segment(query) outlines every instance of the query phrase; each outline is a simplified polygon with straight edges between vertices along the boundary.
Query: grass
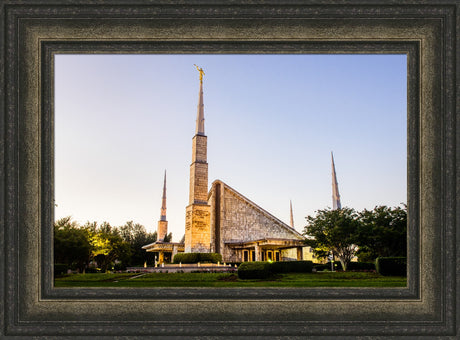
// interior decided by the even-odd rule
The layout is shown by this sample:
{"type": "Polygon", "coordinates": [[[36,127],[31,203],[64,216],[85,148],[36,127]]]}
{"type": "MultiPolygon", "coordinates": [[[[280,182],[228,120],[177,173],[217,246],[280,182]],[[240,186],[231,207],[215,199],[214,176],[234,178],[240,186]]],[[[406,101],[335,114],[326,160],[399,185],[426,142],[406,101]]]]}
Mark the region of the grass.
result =
{"type": "Polygon", "coordinates": [[[407,282],[405,277],[382,276],[378,274],[370,272],[320,272],[316,273],[290,273],[280,274],[267,280],[239,280],[236,274],[226,273],[152,273],[148,274],[130,273],[96,274],[72,274],[59,277],[55,279],[55,287],[160,287],[405,287],[407,282]]]}

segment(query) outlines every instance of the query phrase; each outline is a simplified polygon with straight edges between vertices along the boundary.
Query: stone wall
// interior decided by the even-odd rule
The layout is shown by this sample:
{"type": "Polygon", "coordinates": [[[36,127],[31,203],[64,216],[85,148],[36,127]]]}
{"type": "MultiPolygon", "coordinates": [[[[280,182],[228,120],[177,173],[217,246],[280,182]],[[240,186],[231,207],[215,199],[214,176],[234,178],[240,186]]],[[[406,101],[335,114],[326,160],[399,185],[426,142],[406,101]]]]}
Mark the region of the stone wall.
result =
{"type": "Polygon", "coordinates": [[[226,188],[224,192],[224,203],[225,209],[222,215],[222,227],[221,232],[223,240],[254,240],[266,238],[293,238],[293,232],[283,226],[275,220],[270,218],[265,214],[240,198],[235,195],[226,188]]]}
{"type": "Polygon", "coordinates": [[[257,240],[267,238],[294,239],[302,239],[295,231],[285,224],[236,192],[218,180],[213,185],[209,198],[209,201],[212,207],[211,214],[212,227],[211,230],[211,240],[215,241],[220,240],[219,244],[213,244],[211,251],[220,252],[226,261],[237,261],[240,255],[224,245],[226,241],[240,242],[257,240]]]}
{"type": "Polygon", "coordinates": [[[211,212],[211,206],[204,204],[194,204],[187,206],[186,211],[185,241],[185,253],[194,252],[210,252],[211,246],[210,218],[211,212]]]}

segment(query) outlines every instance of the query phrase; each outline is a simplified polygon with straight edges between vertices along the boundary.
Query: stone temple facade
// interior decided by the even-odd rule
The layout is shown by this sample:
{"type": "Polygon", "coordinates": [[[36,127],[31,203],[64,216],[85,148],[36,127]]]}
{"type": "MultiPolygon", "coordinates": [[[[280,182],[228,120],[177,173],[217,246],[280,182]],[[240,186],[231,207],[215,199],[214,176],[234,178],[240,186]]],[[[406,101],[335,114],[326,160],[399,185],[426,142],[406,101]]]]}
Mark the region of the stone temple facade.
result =
{"type": "MultiPolygon", "coordinates": [[[[163,251],[162,259],[173,256],[175,252],[214,252],[222,254],[223,262],[267,261],[298,260],[303,259],[308,252],[303,242],[304,237],[296,231],[293,227],[286,224],[220,180],[214,181],[208,192],[207,138],[204,129],[204,115],[202,69],[198,69],[200,73],[200,85],[195,135],[192,140],[192,162],[190,166],[190,179],[189,202],[185,214],[185,232],[184,243],[165,243],[160,241],[143,247],[147,251],[163,251]]],[[[158,225],[158,232],[165,233],[164,224],[160,224],[163,214],[158,225]]]]}
{"type": "Polygon", "coordinates": [[[247,261],[264,261],[269,260],[278,261],[290,259],[303,259],[302,248],[305,246],[303,242],[304,238],[295,229],[278,219],[220,180],[215,180],[208,195],[208,201],[211,207],[211,221],[209,231],[211,241],[209,251],[222,254],[223,259],[234,262],[247,261]],[[288,249],[296,249],[295,258],[289,256],[288,249]]]}

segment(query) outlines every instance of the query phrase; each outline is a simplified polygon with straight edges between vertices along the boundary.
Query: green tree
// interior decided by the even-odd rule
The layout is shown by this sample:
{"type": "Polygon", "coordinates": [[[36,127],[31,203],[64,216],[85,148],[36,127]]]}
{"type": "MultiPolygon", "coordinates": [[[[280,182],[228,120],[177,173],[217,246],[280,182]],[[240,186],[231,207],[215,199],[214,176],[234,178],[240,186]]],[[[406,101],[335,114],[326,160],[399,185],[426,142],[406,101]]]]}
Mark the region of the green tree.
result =
{"type": "Polygon", "coordinates": [[[304,229],[303,233],[307,238],[306,243],[313,248],[316,256],[325,256],[329,251],[340,260],[343,270],[346,271],[348,264],[355,255],[357,250],[356,241],[357,230],[359,223],[358,214],[354,209],[343,207],[345,208],[333,210],[331,209],[318,210],[315,216],[307,216],[307,224],[304,229]]]}
{"type": "MultiPolygon", "coordinates": [[[[129,263],[132,253],[129,243],[123,240],[117,228],[113,228],[109,223],[103,222],[100,227],[96,228],[93,232],[90,240],[93,247],[92,252],[92,257],[97,263],[98,267],[100,267],[102,272],[104,272],[111,268],[116,260],[120,261],[123,263],[129,263]]],[[[91,230],[95,229],[90,228],[91,230]]]]}
{"type": "Polygon", "coordinates": [[[172,232],[168,233],[170,234],[165,235],[164,240],[163,238],[163,242],[171,242],[172,238],[172,232]]]}
{"type": "Polygon", "coordinates": [[[68,216],[58,220],[54,225],[54,262],[65,264],[70,268],[76,268],[83,273],[90,260],[92,250],[92,246],[90,241],[88,232],[80,227],[76,221],[72,221],[72,217],[68,216]]]}
{"type": "Polygon", "coordinates": [[[119,227],[119,232],[122,239],[130,245],[131,253],[132,254],[129,260],[126,264],[128,266],[143,266],[144,262],[153,262],[153,253],[147,253],[141,246],[155,242],[157,239],[157,235],[156,231],[152,233],[148,233],[143,225],[136,223],[132,221],[127,221],[123,226],[119,227]]]}
{"type": "Polygon", "coordinates": [[[372,210],[363,210],[360,214],[360,225],[358,229],[357,242],[359,246],[358,256],[361,261],[373,261],[378,257],[397,257],[406,256],[407,252],[407,206],[403,204],[403,207],[398,207],[392,208],[385,206],[377,206],[372,210]]]}

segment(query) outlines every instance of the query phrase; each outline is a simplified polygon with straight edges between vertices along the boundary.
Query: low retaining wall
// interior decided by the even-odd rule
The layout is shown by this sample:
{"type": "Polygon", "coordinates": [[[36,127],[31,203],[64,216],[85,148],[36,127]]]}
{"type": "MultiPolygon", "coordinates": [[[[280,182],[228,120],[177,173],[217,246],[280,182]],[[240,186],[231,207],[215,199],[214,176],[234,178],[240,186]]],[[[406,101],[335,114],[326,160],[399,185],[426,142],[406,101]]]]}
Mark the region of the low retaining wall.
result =
{"type": "Polygon", "coordinates": [[[134,272],[151,273],[160,272],[164,273],[166,272],[171,273],[182,272],[186,273],[195,272],[236,272],[237,267],[229,265],[205,264],[199,264],[201,265],[193,264],[184,264],[180,265],[176,264],[167,264],[163,266],[153,267],[127,267],[126,272],[134,272]]]}

